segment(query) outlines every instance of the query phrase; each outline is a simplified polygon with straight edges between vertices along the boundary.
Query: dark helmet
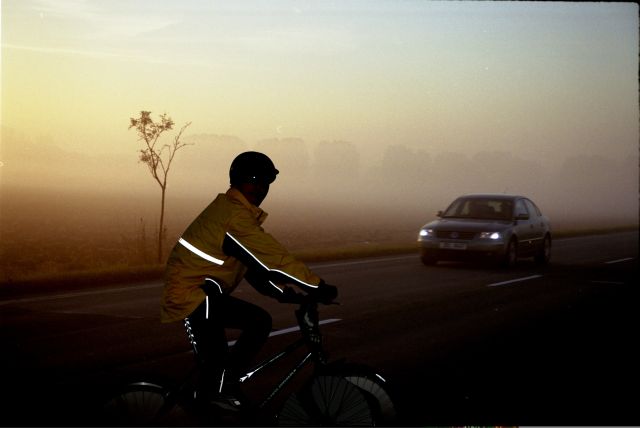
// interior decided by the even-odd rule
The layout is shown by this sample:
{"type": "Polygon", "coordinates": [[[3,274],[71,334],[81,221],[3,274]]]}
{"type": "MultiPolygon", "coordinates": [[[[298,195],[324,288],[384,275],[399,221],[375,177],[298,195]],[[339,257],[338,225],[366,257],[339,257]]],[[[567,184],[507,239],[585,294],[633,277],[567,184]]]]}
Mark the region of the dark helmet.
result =
{"type": "Polygon", "coordinates": [[[234,159],[231,165],[229,173],[231,184],[239,184],[245,182],[262,182],[271,183],[276,179],[276,175],[280,172],[275,167],[273,163],[269,157],[262,153],[252,151],[248,151],[240,154],[234,159]]]}

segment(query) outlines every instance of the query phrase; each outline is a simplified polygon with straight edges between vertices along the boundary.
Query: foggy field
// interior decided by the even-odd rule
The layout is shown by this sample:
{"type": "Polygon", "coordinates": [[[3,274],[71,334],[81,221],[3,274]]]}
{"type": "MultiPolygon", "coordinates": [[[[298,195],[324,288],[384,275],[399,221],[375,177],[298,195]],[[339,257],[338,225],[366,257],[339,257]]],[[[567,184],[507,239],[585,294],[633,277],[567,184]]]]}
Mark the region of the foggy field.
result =
{"type": "MultiPolygon", "coordinates": [[[[3,205],[1,227],[2,231],[0,281],[17,280],[27,277],[86,270],[103,270],[148,265],[155,263],[157,228],[157,198],[128,199],[120,197],[103,197],[76,193],[62,194],[56,193],[20,195],[3,193],[3,201],[11,200],[11,204],[3,205]]],[[[422,220],[415,216],[402,218],[395,227],[382,211],[362,218],[322,207],[307,206],[294,208],[290,213],[268,208],[269,203],[264,207],[270,214],[264,227],[293,252],[318,250],[370,243],[411,243],[422,220]]],[[[165,254],[190,222],[206,204],[196,200],[170,200],[167,211],[168,221],[165,254]]]]}
{"type": "MultiPolygon", "coordinates": [[[[295,254],[307,259],[363,255],[384,251],[409,251],[416,246],[417,231],[456,197],[465,193],[514,193],[527,195],[550,217],[555,234],[605,229],[638,225],[638,158],[595,155],[568,156],[549,163],[535,158],[528,159],[512,153],[486,150],[474,153],[432,152],[403,145],[388,145],[377,157],[350,142],[323,142],[310,146],[303,139],[262,140],[255,149],[268,153],[281,172],[262,206],[270,215],[263,226],[295,254]]],[[[144,166],[137,163],[135,157],[90,157],[56,151],[55,146],[5,138],[3,145],[5,163],[0,190],[0,282],[59,276],[81,272],[135,271],[152,267],[157,271],[156,249],[160,194],[144,166]]],[[[239,140],[211,135],[200,135],[187,138],[196,144],[186,149],[178,159],[167,190],[165,256],[185,228],[219,194],[228,188],[228,166],[237,153],[252,148],[239,140]]]]}
{"type": "MultiPolygon", "coordinates": [[[[101,193],[23,190],[3,188],[2,197],[0,259],[0,283],[86,271],[108,271],[154,266],[157,230],[158,198],[154,191],[143,197],[115,196],[101,193]]],[[[457,193],[445,196],[434,191],[420,200],[412,200],[400,194],[394,187],[369,189],[363,183],[358,189],[315,186],[309,195],[296,194],[291,189],[275,187],[263,207],[270,215],[263,226],[294,253],[308,259],[329,254],[339,257],[346,252],[353,256],[359,253],[366,255],[381,249],[400,251],[409,250],[416,245],[416,232],[425,223],[435,218],[436,211],[443,209],[457,193]]],[[[605,195],[582,202],[578,199],[567,205],[552,206],[542,201],[538,202],[544,212],[550,216],[556,234],[622,227],[637,226],[637,201],[629,200],[627,209],[609,210],[613,205],[593,207],[592,213],[587,208],[596,198],[602,205],[605,195]]],[[[203,197],[179,198],[169,196],[167,208],[167,235],[165,255],[184,229],[218,192],[203,197]]]]}

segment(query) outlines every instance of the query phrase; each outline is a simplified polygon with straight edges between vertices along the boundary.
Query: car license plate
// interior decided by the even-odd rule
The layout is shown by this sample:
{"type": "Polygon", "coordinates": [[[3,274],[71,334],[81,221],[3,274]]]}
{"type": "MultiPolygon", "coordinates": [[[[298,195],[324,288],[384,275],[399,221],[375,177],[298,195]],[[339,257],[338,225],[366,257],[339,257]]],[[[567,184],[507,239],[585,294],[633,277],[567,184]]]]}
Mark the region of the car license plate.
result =
{"type": "Polygon", "coordinates": [[[466,250],[467,248],[467,244],[463,243],[453,242],[441,242],[440,244],[440,248],[443,249],[466,250]]]}

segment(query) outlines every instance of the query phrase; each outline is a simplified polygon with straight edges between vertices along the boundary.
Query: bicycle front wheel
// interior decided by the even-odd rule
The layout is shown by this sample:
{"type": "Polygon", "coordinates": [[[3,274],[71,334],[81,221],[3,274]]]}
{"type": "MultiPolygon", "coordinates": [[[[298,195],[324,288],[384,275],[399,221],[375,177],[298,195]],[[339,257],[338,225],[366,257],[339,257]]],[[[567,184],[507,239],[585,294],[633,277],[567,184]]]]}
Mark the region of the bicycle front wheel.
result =
{"type": "Polygon", "coordinates": [[[351,363],[340,367],[336,374],[339,374],[363,391],[365,396],[372,404],[374,417],[377,424],[391,425],[395,423],[397,416],[395,406],[388,390],[388,386],[386,380],[375,370],[367,366],[360,364],[351,363]]]}
{"type": "Polygon", "coordinates": [[[373,426],[375,422],[370,403],[360,389],[343,377],[331,375],[316,376],[300,391],[294,394],[285,402],[281,411],[278,416],[278,424],[285,426],[299,426],[304,425],[327,426],[373,426]]]}
{"type": "Polygon", "coordinates": [[[163,387],[156,384],[144,382],[139,382],[128,385],[107,402],[103,408],[103,418],[107,425],[114,426],[147,426],[158,425],[160,421],[168,412],[167,390],[163,387]]]}

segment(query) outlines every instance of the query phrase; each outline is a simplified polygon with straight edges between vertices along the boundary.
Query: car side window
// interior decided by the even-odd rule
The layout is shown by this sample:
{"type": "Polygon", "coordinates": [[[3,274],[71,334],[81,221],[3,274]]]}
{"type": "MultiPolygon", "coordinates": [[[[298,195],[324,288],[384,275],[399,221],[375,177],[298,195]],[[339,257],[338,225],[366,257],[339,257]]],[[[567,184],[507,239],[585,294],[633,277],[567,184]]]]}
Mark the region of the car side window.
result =
{"type": "Polygon", "coordinates": [[[519,200],[516,202],[515,209],[515,215],[516,217],[524,214],[525,215],[529,214],[523,200],[519,200]]]}
{"type": "Polygon", "coordinates": [[[539,217],[543,215],[541,211],[537,205],[532,201],[529,201],[534,208],[536,212],[539,217]]]}
{"type": "Polygon", "coordinates": [[[540,213],[536,206],[529,200],[524,200],[526,206],[527,206],[529,213],[531,217],[537,217],[541,214],[540,213]]]}

